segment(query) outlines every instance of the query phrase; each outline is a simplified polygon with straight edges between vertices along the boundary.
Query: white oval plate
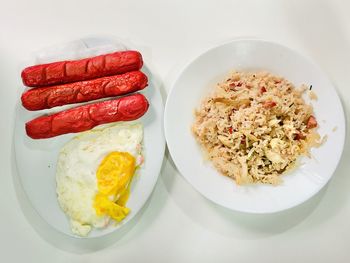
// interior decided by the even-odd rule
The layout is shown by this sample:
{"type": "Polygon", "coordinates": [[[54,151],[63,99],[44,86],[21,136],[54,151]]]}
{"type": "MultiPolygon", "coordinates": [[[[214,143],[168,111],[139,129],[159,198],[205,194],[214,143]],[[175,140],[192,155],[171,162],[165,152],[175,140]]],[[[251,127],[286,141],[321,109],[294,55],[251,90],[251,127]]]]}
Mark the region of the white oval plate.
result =
{"type": "Polygon", "coordinates": [[[293,207],[305,201],[314,195],[328,182],[336,168],[342,153],[345,137],[345,126],[344,115],[341,103],[335,89],[325,74],[313,62],[294,51],[279,44],[258,40],[237,40],[213,48],[202,54],[187,65],[174,84],[168,97],[165,109],[165,134],[169,150],[175,164],[180,172],[192,186],[207,198],[220,205],[233,210],[254,213],[272,213],[293,207]],[[194,117],[193,113],[195,108],[199,106],[200,102],[214,86],[218,82],[222,81],[231,69],[244,70],[266,70],[286,78],[297,86],[304,84],[311,84],[318,97],[318,101],[312,101],[319,126],[320,135],[328,135],[328,140],[319,148],[312,150],[313,159],[304,158],[300,161],[304,163],[288,175],[283,176],[283,183],[278,186],[261,185],[237,186],[233,180],[219,174],[212,166],[209,161],[204,161],[201,150],[190,130],[194,117]],[[336,127],[336,131],[332,130],[336,127]]]}
{"type": "MultiPolygon", "coordinates": [[[[73,236],[69,224],[68,219],[60,208],[56,196],[56,183],[55,179],[56,163],[59,152],[63,145],[77,134],[68,134],[44,140],[33,140],[26,135],[24,126],[27,121],[44,113],[58,111],[66,107],[59,107],[49,110],[37,112],[31,112],[26,110],[18,103],[16,111],[16,115],[14,135],[15,154],[18,174],[23,188],[32,205],[39,215],[55,229],[68,235],[73,236]]],[[[142,91],[149,101],[150,107],[148,111],[142,118],[136,121],[142,123],[144,127],[144,146],[143,151],[145,158],[145,162],[139,172],[139,176],[135,177],[133,181],[131,192],[127,205],[131,210],[130,214],[121,223],[116,226],[112,225],[102,230],[97,229],[91,231],[88,237],[98,237],[112,232],[129,222],[141,209],[151,194],[158,178],[162,163],[165,147],[165,141],[162,128],[163,112],[163,104],[159,88],[155,84],[148,66],[144,65],[141,71],[145,72],[149,79],[149,86],[142,91]]],[[[47,49],[36,54],[30,64],[42,63],[66,59],[76,59],[111,52],[115,50],[123,49],[123,45],[110,39],[88,38],[47,49]]]]}

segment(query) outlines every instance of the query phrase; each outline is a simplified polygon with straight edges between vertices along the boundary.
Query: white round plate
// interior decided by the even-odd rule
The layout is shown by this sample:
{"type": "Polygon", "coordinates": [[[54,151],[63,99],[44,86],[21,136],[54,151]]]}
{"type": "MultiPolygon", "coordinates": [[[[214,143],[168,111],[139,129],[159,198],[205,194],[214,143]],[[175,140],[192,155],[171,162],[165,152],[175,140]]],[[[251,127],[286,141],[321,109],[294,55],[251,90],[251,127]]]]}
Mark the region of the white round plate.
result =
{"type": "Polygon", "coordinates": [[[275,43],[265,41],[249,40],[238,40],[215,47],[202,54],[187,65],[174,84],[168,97],[165,109],[165,134],[170,153],[178,169],[191,185],[207,198],[220,205],[236,211],[255,213],[270,213],[288,209],[305,201],[314,195],[328,182],[335,170],[342,154],[345,137],[345,126],[344,115],[341,103],[335,89],[327,77],[316,64],[291,49],[275,43]],[[304,83],[312,85],[318,97],[317,101],[307,101],[313,104],[316,117],[319,122],[319,134],[328,136],[328,140],[320,147],[312,150],[313,159],[303,158],[300,166],[288,175],[283,176],[283,182],[280,186],[261,185],[237,186],[233,180],[219,174],[212,166],[209,161],[204,161],[202,152],[191,132],[191,126],[194,120],[194,109],[198,107],[201,101],[216,84],[222,81],[231,69],[242,70],[265,70],[284,77],[298,86],[304,83]]]}
{"type": "MultiPolygon", "coordinates": [[[[59,152],[63,145],[78,134],[68,134],[44,140],[34,140],[28,137],[25,132],[25,123],[33,118],[48,112],[59,111],[66,107],[58,107],[53,109],[36,112],[31,112],[24,109],[19,102],[17,106],[14,135],[15,154],[17,169],[22,186],[33,207],[44,220],[57,230],[73,237],[68,219],[60,208],[56,196],[56,183],[55,179],[56,165],[59,152]]],[[[88,237],[98,237],[114,231],[129,222],[141,209],[151,194],[159,175],[165,150],[165,142],[162,125],[163,115],[163,104],[159,88],[156,86],[146,62],[142,69],[149,79],[149,85],[141,92],[148,98],[150,105],[149,110],[142,118],[136,121],[142,123],[144,127],[143,151],[145,158],[145,162],[139,172],[139,176],[135,177],[132,184],[131,193],[127,205],[131,210],[128,216],[117,226],[112,225],[102,230],[92,230],[88,237]]],[[[115,50],[126,49],[123,45],[110,39],[88,38],[47,49],[35,54],[35,58],[28,64],[35,64],[67,59],[75,59],[107,53],[115,50]]]]}

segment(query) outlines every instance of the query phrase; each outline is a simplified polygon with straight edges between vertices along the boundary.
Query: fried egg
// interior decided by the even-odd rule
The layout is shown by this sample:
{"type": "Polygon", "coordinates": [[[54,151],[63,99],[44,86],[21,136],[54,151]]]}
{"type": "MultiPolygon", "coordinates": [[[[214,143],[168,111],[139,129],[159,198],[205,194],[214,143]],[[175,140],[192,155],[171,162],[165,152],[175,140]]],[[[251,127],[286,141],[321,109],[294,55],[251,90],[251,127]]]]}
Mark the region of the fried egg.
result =
{"type": "Polygon", "coordinates": [[[130,210],[126,206],[129,195],[131,181],[137,169],[142,163],[141,145],[143,136],[143,129],[141,124],[134,124],[120,123],[103,129],[98,128],[81,134],[75,137],[64,146],[61,150],[58,158],[56,174],[56,189],[58,201],[62,209],[69,218],[71,227],[73,233],[80,236],[87,236],[92,228],[103,228],[108,225],[111,219],[117,222],[121,221],[126,217],[130,210]]]}

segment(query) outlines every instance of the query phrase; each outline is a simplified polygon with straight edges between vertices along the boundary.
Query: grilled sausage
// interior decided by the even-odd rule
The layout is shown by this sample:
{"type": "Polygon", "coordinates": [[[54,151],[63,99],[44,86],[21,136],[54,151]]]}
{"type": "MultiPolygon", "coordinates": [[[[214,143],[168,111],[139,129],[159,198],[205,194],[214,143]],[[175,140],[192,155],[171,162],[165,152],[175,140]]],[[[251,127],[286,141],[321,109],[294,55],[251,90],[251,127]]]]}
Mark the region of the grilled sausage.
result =
{"type": "Polygon", "coordinates": [[[140,71],[133,71],[124,74],[99,78],[97,79],[71,83],[48,87],[41,87],[29,90],[23,93],[21,98],[23,107],[29,110],[38,110],[52,108],[52,107],[75,103],[84,102],[107,97],[117,96],[137,91],[146,87],[148,81],[147,76],[140,71]]]}
{"type": "Polygon", "coordinates": [[[42,116],[27,122],[25,126],[27,135],[34,139],[48,138],[68,133],[75,133],[85,131],[91,129],[97,125],[119,121],[129,121],[137,119],[144,115],[148,109],[149,104],[146,98],[141,94],[134,94],[132,95],[112,100],[104,101],[81,106],[63,111],[50,115],[42,116]]]}
{"type": "Polygon", "coordinates": [[[31,87],[38,87],[45,86],[68,83],[78,81],[86,80],[128,72],[138,70],[142,67],[143,63],[141,54],[137,51],[122,51],[78,60],[67,61],[63,61],[45,64],[37,65],[25,68],[22,72],[21,75],[24,85],[31,87]]]}

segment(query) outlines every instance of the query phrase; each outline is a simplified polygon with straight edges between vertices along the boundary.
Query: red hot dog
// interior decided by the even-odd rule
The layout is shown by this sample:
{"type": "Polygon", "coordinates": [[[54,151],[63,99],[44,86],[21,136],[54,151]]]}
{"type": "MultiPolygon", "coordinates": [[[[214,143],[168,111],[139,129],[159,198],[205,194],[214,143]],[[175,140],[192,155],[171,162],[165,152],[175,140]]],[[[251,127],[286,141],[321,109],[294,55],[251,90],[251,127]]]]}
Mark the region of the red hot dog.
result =
{"type": "Polygon", "coordinates": [[[48,87],[42,87],[29,90],[23,93],[21,98],[23,106],[29,110],[38,110],[51,108],[57,106],[94,100],[102,98],[122,95],[140,90],[146,87],[148,81],[147,76],[140,71],[133,71],[118,75],[105,77],[92,80],[71,83],[48,87]]]}
{"type": "Polygon", "coordinates": [[[69,61],[63,61],[45,64],[37,65],[25,68],[22,72],[21,75],[24,85],[31,87],[38,87],[61,84],[97,78],[107,76],[138,70],[142,67],[143,63],[141,54],[137,51],[121,51],[89,58],[69,61]]]}
{"type": "Polygon", "coordinates": [[[119,121],[129,121],[137,119],[144,115],[148,111],[149,104],[146,98],[141,94],[134,94],[132,95],[112,100],[111,100],[85,105],[46,116],[41,116],[26,123],[25,127],[28,136],[34,139],[39,139],[48,138],[68,133],[75,133],[85,131],[91,129],[97,125],[119,121]]]}

